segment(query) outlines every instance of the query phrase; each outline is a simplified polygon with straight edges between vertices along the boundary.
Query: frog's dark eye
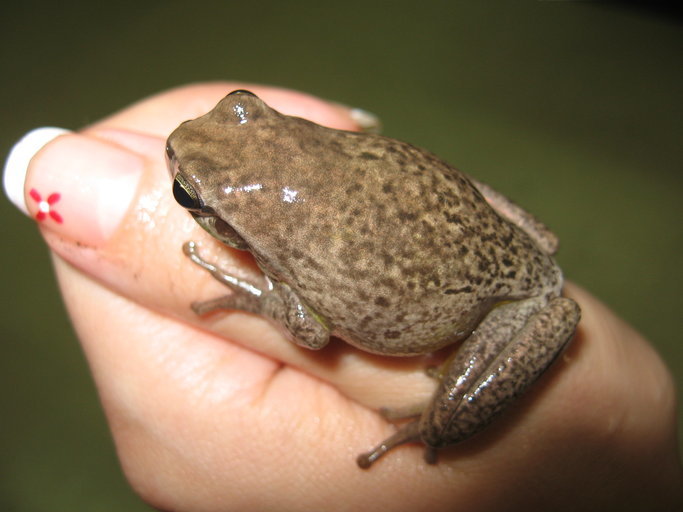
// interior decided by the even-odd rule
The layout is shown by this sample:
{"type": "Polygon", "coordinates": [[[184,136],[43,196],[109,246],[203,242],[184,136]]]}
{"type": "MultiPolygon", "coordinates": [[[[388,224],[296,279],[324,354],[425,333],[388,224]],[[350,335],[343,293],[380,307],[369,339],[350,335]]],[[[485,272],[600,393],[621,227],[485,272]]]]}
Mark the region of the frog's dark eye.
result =
{"type": "Polygon", "coordinates": [[[175,199],[180,205],[189,210],[200,210],[203,206],[202,202],[193,187],[179,174],[174,180],[173,185],[173,194],[175,199]]]}
{"type": "Polygon", "coordinates": [[[173,150],[170,145],[166,145],[166,154],[167,158],[169,161],[173,159],[175,155],[175,154],[173,150]]]}
{"type": "Polygon", "coordinates": [[[250,91],[241,89],[233,91],[227,95],[229,96],[239,94],[244,94],[255,97],[256,95],[250,91]]]}

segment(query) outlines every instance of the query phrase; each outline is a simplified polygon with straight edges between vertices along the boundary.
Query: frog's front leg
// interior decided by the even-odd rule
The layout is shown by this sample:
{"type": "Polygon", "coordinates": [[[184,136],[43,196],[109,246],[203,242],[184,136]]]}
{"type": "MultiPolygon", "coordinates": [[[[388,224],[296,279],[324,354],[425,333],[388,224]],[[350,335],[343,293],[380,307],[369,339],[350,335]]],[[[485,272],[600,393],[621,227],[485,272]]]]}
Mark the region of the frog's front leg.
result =
{"type": "Polygon", "coordinates": [[[226,309],[240,310],[265,316],[287,329],[296,344],[311,349],[320,349],[328,343],[330,335],[329,331],[322,321],[317,317],[303,304],[299,298],[287,285],[268,281],[270,287],[263,289],[236,277],[220,269],[215,265],[205,260],[198,254],[196,242],[187,242],[183,247],[183,251],[194,263],[208,271],[215,279],[229,287],[233,293],[203,302],[195,302],[190,306],[198,315],[204,315],[217,310],[226,309]]]}
{"type": "Polygon", "coordinates": [[[366,469],[382,455],[394,447],[407,442],[421,441],[426,445],[425,459],[431,463],[435,462],[435,449],[463,441],[480,431],[521,394],[546,370],[571,338],[580,317],[579,307],[572,299],[554,298],[546,303],[545,299],[537,298],[504,304],[494,309],[463,344],[445,370],[445,375],[437,389],[432,401],[417,420],[410,422],[373,450],[358,457],[358,465],[366,469]]]}
{"type": "Polygon", "coordinates": [[[234,293],[204,302],[192,302],[191,308],[199,315],[204,315],[219,309],[235,309],[260,314],[262,308],[261,303],[261,298],[264,294],[264,290],[246,281],[240,279],[223,271],[213,264],[203,259],[197,251],[196,242],[190,241],[183,244],[183,252],[192,262],[209,272],[214,278],[231,289],[234,293]]]}

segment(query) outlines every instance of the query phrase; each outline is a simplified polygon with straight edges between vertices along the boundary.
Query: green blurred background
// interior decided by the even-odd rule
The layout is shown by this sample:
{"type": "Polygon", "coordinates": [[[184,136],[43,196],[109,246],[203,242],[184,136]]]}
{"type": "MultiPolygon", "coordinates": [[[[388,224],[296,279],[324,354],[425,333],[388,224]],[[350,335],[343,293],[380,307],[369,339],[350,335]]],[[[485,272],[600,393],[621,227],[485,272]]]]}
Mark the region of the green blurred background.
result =
{"type": "MultiPolygon", "coordinates": [[[[680,342],[681,297],[683,117],[683,42],[680,13],[616,3],[556,1],[494,2],[457,1],[327,2],[189,2],[120,0],[116,2],[5,2],[0,10],[1,102],[0,154],[4,155],[25,131],[45,124],[76,129],[150,94],[183,83],[217,79],[234,79],[287,86],[375,112],[383,119],[386,134],[424,146],[515,199],[550,225],[563,240],[559,260],[569,278],[593,291],[650,339],[674,372],[679,389],[683,381],[683,349],[680,342]]],[[[34,226],[6,201],[0,201],[3,243],[0,366],[0,507],[3,511],[148,510],[129,490],[121,474],[90,375],[55,286],[48,254],[34,226]]]]}

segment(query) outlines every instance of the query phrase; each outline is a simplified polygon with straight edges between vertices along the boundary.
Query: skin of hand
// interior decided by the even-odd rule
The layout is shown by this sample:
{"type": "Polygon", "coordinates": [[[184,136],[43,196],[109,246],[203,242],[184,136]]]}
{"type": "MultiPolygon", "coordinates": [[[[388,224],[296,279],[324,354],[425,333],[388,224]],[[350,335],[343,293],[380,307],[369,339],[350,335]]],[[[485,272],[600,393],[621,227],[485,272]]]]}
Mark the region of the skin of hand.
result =
{"type": "Polygon", "coordinates": [[[41,231],[50,247],[63,296],[89,361],[126,477],[139,495],[156,508],[175,511],[340,510],[674,510],[683,505],[683,476],[676,443],[674,390],[670,373],[644,338],[583,289],[568,283],[565,293],[580,304],[583,316],[572,345],[530,391],[483,432],[462,444],[439,451],[438,465],[426,465],[419,445],[400,446],[366,472],[356,467],[355,458],[395,431],[375,410],[381,406],[402,406],[427,400],[435,385],[423,370],[448,352],[431,357],[395,358],[365,354],[335,339],[319,353],[296,347],[265,319],[235,311],[199,318],[190,311],[189,303],[225,294],[227,290],[184,257],[180,246],[190,239],[198,242],[205,258],[244,278],[259,279],[260,274],[249,254],[224,248],[205,233],[174,200],[163,154],[166,136],[181,122],[208,112],[224,95],[235,89],[251,89],[276,109],[337,128],[358,129],[347,108],[292,91],[245,84],[215,83],[188,86],[150,97],[77,133],[60,136],[41,149],[29,164],[25,190],[45,188],[53,181],[78,188],[78,169],[89,169],[93,180],[122,173],[134,185],[118,195],[103,190],[61,197],[64,223],[40,222],[41,231]],[[67,217],[71,200],[83,215],[67,217]]]}

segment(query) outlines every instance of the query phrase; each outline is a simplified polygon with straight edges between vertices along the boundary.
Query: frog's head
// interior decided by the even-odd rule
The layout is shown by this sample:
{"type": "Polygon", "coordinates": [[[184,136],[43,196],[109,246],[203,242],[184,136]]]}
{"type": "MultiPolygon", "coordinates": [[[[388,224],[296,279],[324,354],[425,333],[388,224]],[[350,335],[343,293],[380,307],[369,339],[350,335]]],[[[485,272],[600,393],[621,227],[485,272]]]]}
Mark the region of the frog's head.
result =
{"type": "Polygon", "coordinates": [[[231,225],[229,212],[240,206],[239,196],[235,201],[235,192],[257,192],[262,185],[244,182],[245,176],[244,164],[253,148],[250,142],[264,117],[281,116],[250,91],[236,90],[228,95],[210,112],[196,119],[184,122],[168,137],[166,148],[166,160],[173,182],[173,195],[177,202],[189,211],[195,220],[208,232],[223,243],[238,249],[248,249],[246,242],[231,225]]]}
{"type": "Polygon", "coordinates": [[[283,115],[273,109],[250,91],[237,90],[224,97],[212,111],[196,119],[184,122],[168,136],[166,148],[167,164],[173,180],[173,193],[177,202],[189,211],[197,222],[214,237],[226,244],[237,249],[250,250],[258,239],[263,240],[270,224],[264,221],[264,215],[275,216],[278,209],[293,209],[302,198],[298,193],[302,171],[296,164],[302,158],[299,143],[301,130],[319,126],[304,120],[283,115]]]}
{"type": "Polygon", "coordinates": [[[228,246],[243,250],[248,250],[249,246],[245,241],[231,225],[218,216],[214,209],[206,204],[202,196],[197,193],[193,185],[182,174],[177,173],[173,182],[173,193],[174,197],[179,204],[188,210],[198,224],[214,237],[228,246]]]}

